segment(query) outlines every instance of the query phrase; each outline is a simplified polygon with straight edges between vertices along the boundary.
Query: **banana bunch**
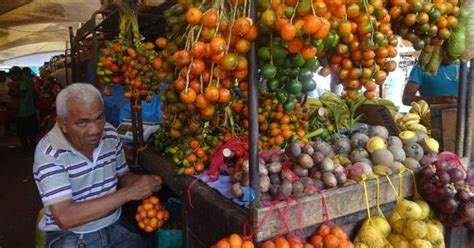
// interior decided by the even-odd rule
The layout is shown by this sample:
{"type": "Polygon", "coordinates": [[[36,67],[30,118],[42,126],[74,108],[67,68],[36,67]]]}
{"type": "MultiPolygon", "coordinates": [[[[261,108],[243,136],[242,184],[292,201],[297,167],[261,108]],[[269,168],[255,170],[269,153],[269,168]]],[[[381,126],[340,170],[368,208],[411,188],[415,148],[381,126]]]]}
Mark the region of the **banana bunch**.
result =
{"type": "Polygon", "coordinates": [[[423,100],[419,100],[421,101],[411,103],[412,109],[411,107],[410,113],[412,113],[416,114],[420,116],[420,123],[429,129],[431,128],[431,115],[430,108],[427,102],[423,100]]]}
{"type": "Polygon", "coordinates": [[[398,126],[401,131],[421,131],[428,134],[428,130],[425,126],[420,123],[421,117],[416,113],[396,113],[394,117],[395,120],[398,126]]]}

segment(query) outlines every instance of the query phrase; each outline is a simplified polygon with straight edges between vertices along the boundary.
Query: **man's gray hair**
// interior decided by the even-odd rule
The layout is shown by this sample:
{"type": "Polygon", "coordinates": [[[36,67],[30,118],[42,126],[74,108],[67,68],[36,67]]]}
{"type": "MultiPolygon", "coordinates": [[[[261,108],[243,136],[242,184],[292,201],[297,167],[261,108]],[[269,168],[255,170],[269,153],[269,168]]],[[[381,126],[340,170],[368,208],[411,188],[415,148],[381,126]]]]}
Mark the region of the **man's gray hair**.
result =
{"type": "Polygon", "coordinates": [[[56,107],[57,115],[65,120],[68,117],[69,111],[67,103],[70,99],[74,99],[82,103],[91,103],[98,100],[103,104],[103,99],[99,90],[90,84],[84,83],[74,83],[61,90],[57,96],[56,101],[56,107]]]}

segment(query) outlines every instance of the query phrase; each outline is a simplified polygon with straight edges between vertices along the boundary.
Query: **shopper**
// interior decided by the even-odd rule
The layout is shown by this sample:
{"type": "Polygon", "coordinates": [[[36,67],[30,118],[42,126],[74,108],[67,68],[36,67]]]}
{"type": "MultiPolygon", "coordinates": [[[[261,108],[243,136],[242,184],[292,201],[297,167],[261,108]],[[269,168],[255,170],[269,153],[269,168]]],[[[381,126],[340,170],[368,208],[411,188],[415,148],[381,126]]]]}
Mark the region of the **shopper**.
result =
{"type": "Polygon", "coordinates": [[[420,66],[418,64],[414,66],[410,73],[407,85],[405,87],[402,99],[403,104],[408,105],[415,101],[424,100],[431,104],[453,104],[457,103],[459,83],[459,63],[452,59],[447,54],[443,59],[442,63],[438,70],[436,75],[431,76],[421,70],[420,66]],[[420,95],[417,96],[417,91],[420,95]]]}
{"type": "Polygon", "coordinates": [[[90,84],[75,83],[62,90],[57,97],[57,118],[56,125],[39,143],[36,149],[33,173],[45,210],[45,214],[39,225],[40,229],[46,231],[46,247],[146,247],[139,235],[128,231],[119,221],[122,205],[129,201],[145,198],[161,188],[161,177],[153,175],[145,175],[139,176],[130,172],[127,165],[122,145],[113,127],[105,122],[103,100],[98,90],[90,84]]]}
{"type": "Polygon", "coordinates": [[[18,110],[17,127],[17,134],[25,151],[29,151],[33,152],[34,148],[36,145],[36,137],[38,128],[37,117],[36,105],[35,100],[35,95],[33,87],[33,83],[32,72],[30,68],[26,67],[22,69],[21,82],[19,87],[20,93],[18,110]]]}
{"type": "Polygon", "coordinates": [[[11,82],[11,80],[7,77],[7,73],[4,71],[0,71],[0,108],[6,108],[9,106],[10,102],[9,89],[9,85],[11,82]]]}

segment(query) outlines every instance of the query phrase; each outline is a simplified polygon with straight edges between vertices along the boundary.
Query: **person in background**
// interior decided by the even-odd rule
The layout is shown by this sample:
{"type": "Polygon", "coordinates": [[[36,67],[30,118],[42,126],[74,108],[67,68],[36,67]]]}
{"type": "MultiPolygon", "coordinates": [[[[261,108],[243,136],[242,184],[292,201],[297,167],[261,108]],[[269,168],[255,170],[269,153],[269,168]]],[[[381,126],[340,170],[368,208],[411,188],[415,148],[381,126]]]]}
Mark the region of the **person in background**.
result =
{"type": "Polygon", "coordinates": [[[100,93],[92,84],[74,83],[62,90],[57,97],[57,117],[55,127],[45,135],[38,144],[35,154],[33,169],[33,175],[42,201],[45,209],[45,213],[39,224],[39,228],[46,232],[46,247],[132,247],[136,248],[147,247],[139,235],[128,230],[120,218],[122,205],[133,200],[140,200],[150,195],[161,188],[162,179],[156,175],[137,175],[129,171],[122,145],[115,129],[105,121],[104,104],[100,93]]]}
{"type": "Polygon", "coordinates": [[[37,119],[37,115],[35,99],[35,95],[33,87],[33,83],[32,72],[30,68],[24,67],[22,70],[21,82],[19,87],[20,93],[18,112],[17,125],[17,134],[25,151],[32,151],[36,145],[36,138],[38,126],[37,119]]]}
{"type": "Polygon", "coordinates": [[[9,95],[9,85],[11,82],[11,80],[7,77],[7,73],[4,71],[0,71],[0,107],[6,108],[9,106],[11,99],[9,95]]]}
{"type": "Polygon", "coordinates": [[[424,100],[430,104],[453,104],[457,103],[459,84],[459,71],[460,65],[454,60],[445,55],[436,75],[431,76],[421,70],[419,64],[415,65],[411,71],[409,77],[408,82],[404,90],[402,100],[403,104],[408,105],[412,102],[416,102],[420,100],[424,100]],[[420,95],[417,96],[417,91],[420,95]]]}
{"type": "Polygon", "coordinates": [[[10,80],[8,84],[9,93],[10,99],[10,103],[8,107],[8,117],[9,121],[7,129],[11,130],[14,135],[18,131],[16,130],[17,126],[17,117],[19,105],[20,91],[21,76],[22,72],[21,73],[21,68],[17,66],[13,66],[8,72],[7,76],[10,80]]]}

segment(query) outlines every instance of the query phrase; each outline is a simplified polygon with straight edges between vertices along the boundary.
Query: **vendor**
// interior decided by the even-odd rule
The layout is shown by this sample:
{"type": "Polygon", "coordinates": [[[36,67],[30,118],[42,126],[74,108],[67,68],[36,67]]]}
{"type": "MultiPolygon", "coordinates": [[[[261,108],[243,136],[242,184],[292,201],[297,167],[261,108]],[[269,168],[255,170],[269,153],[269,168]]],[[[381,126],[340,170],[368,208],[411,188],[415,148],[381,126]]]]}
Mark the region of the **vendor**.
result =
{"type": "Polygon", "coordinates": [[[46,247],[105,247],[136,247],[146,247],[140,236],[129,231],[120,223],[121,206],[129,201],[142,199],[149,196],[160,189],[162,181],[160,177],[155,175],[137,175],[129,171],[122,146],[113,127],[105,122],[103,100],[98,90],[90,84],[75,83],[62,90],[57,97],[57,117],[55,127],[37,144],[33,168],[33,174],[46,212],[39,224],[39,228],[46,232],[46,247]]]}
{"type": "Polygon", "coordinates": [[[430,104],[453,104],[457,103],[459,84],[459,63],[456,63],[456,60],[450,59],[448,55],[445,55],[436,75],[431,76],[421,70],[419,64],[416,64],[411,71],[407,84],[404,90],[402,100],[403,104],[408,105],[412,102],[416,102],[420,100],[424,100],[430,104]],[[419,91],[419,96],[415,95],[419,91]]]}

